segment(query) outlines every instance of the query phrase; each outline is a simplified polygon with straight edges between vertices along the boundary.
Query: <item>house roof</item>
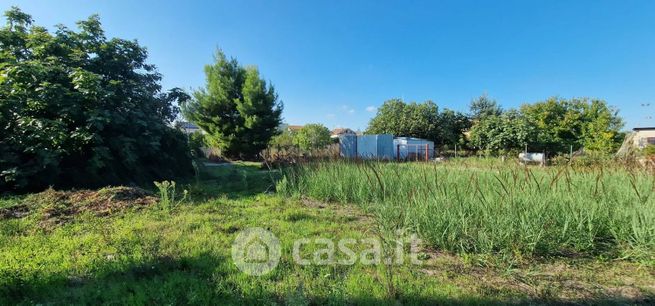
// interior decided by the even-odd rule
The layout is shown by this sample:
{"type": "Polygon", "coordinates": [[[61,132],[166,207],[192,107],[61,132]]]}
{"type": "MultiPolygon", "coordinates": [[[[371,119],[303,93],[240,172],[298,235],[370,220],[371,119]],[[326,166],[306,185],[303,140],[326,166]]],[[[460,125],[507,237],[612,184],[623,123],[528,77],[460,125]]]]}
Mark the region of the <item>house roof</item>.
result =
{"type": "Polygon", "coordinates": [[[186,129],[199,129],[199,127],[192,123],[184,121],[181,121],[180,123],[180,127],[186,129]]]}
{"type": "Polygon", "coordinates": [[[288,125],[287,128],[289,131],[297,131],[303,128],[303,126],[301,125],[288,125]]]}
{"type": "Polygon", "coordinates": [[[352,129],[346,128],[336,128],[330,133],[333,135],[350,134],[355,134],[355,133],[352,129]]]}
{"type": "Polygon", "coordinates": [[[655,127],[637,127],[633,128],[633,131],[644,131],[655,130],[655,127]]]}

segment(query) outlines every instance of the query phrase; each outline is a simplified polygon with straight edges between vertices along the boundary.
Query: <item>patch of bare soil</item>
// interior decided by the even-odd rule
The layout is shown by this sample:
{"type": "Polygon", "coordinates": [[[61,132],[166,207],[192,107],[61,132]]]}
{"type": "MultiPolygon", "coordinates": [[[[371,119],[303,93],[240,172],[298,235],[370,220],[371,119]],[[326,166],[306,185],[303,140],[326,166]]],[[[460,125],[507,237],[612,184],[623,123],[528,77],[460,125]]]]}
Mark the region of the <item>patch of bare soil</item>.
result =
{"type": "Polygon", "coordinates": [[[306,207],[314,209],[323,209],[328,208],[333,211],[336,215],[345,219],[345,221],[351,222],[356,221],[362,222],[362,224],[369,224],[369,225],[373,223],[373,219],[370,215],[366,214],[363,210],[357,207],[353,204],[346,204],[328,203],[320,201],[307,197],[301,197],[301,203],[306,207]]]}
{"type": "Polygon", "coordinates": [[[302,197],[301,200],[302,204],[306,206],[311,208],[315,208],[322,209],[328,206],[326,203],[319,201],[306,197],[302,197]]]}
{"type": "Polygon", "coordinates": [[[41,220],[39,224],[43,227],[47,228],[70,221],[75,216],[82,213],[88,212],[100,217],[133,208],[139,209],[156,203],[158,199],[148,191],[139,188],[129,187],[108,187],[98,190],[58,191],[51,189],[35,194],[31,195],[26,198],[21,206],[38,208],[41,213],[41,220]]]}
{"type": "Polygon", "coordinates": [[[30,212],[29,208],[26,205],[23,204],[10,207],[4,208],[0,208],[0,220],[21,218],[29,214],[30,212]]]}

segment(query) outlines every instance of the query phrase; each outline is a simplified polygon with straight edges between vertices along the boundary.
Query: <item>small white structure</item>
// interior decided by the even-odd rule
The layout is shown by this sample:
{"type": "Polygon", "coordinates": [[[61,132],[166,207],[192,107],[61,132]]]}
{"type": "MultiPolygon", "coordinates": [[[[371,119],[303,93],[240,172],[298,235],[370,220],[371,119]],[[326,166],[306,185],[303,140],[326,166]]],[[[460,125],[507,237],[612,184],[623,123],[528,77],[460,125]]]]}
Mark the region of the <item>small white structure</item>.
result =
{"type": "Polygon", "coordinates": [[[538,163],[542,165],[545,165],[545,154],[543,153],[519,153],[519,160],[523,163],[528,163],[532,162],[534,163],[538,163]]]}
{"type": "Polygon", "coordinates": [[[434,143],[433,141],[423,139],[419,138],[407,137],[395,137],[393,141],[394,149],[394,155],[397,160],[428,160],[435,156],[434,143]]]}

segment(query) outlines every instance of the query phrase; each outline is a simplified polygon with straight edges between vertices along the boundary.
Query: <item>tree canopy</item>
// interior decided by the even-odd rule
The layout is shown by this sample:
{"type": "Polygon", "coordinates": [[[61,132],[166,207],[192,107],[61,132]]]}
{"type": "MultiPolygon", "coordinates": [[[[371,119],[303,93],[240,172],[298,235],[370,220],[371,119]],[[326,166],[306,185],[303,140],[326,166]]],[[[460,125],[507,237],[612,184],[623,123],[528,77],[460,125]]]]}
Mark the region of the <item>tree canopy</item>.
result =
{"type": "Polygon", "coordinates": [[[294,143],[302,149],[307,150],[322,148],[328,145],[331,141],[330,136],[330,132],[328,128],[321,124],[307,124],[300,129],[294,136],[294,143]]]}
{"type": "Polygon", "coordinates": [[[494,114],[482,117],[473,125],[470,131],[470,142],[475,147],[484,150],[489,153],[503,153],[523,150],[524,146],[534,139],[536,131],[533,125],[518,111],[514,110],[510,110],[498,115],[494,114]]]}
{"type": "Polygon", "coordinates": [[[619,131],[623,126],[623,121],[618,115],[618,111],[608,106],[606,102],[598,99],[580,98],[567,99],[557,98],[550,98],[546,100],[531,104],[525,104],[519,109],[536,128],[538,132],[533,142],[533,146],[537,149],[555,153],[567,152],[572,145],[575,150],[583,147],[587,150],[608,153],[616,151],[622,142],[623,134],[619,131]]]}
{"type": "Polygon", "coordinates": [[[272,85],[260,78],[258,69],[254,67],[243,67],[234,58],[228,59],[222,51],[218,50],[215,56],[215,64],[205,66],[206,86],[194,92],[192,99],[183,104],[183,115],[208,133],[207,138],[210,143],[220,149],[224,156],[230,158],[253,158],[267,146],[272,137],[279,133],[278,128],[281,122],[282,103],[278,101],[278,97],[272,85]]]}
{"type": "Polygon", "coordinates": [[[275,146],[281,148],[289,148],[294,146],[295,144],[294,142],[296,133],[294,131],[285,129],[281,130],[279,134],[273,137],[270,142],[269,145],[275,146]]]}
{"type": "Polygon", "coordinates": [[[475,120],[479,120],[491,116],[499,116],[503,112],[501,107],[497,103],[496,101],[490,98],[485,94],[471,101],[469,106],[470,114],[471,119],[475,120]]]}
{"type": "Polygon", "coordinates": [[[153,65],[146,63],[147,51],[135,41],[105,37],[99,18],[95,15],[77,23],[78,32],[60,25],[54,33],[34,24],[31,16],[14,7],[5,13],[6,23],[0,30],[0,190],[33,190],[49,186],[62,187],[94,186],[143,182],[192,174],[191,162],[184,136],[169,125],[179,111],[173,104],[189,98],[181,90],[161,91],[160,76],[153,65]]]}
{"type": "Polygon", "coordinates": [[[433,101],[428,101],[421,103],[412,102],[406,103],[398,99],[392,99],[385,102],[378,110],[377,114],[369,123],[366,133],[371,134],[392,134],[396,136],[405,136],[421,138],[431,140],[438,144],[446,144],[457,143],[461,138],[465,129],[468,128],[469,124],[467,117],[460,113],[446,109],[440,113],[438,107],[433,101]]]}
{"type": "Polygon", "coordinates": [[[623,126],[623,121],[618,115],[618,111],[608,105],[605,101],[597,99],[581,98],[566,99],[558,98],[550,98],[546,100],[529,104],[524,104],[517,110],[512,110],[499,114],[493,114],[481,117],[474,124],[471,130],[471,142],[475,147],[491,152],[502,152],[514,150],[521,150],[527,145],[530,151],[543,151],[553,154],[567,153],[572,148],[576,150],[583,148],[589,151],[593,151],[607,154],[615,151],[620,145],[624,135],[619,131],[623,126]]]}

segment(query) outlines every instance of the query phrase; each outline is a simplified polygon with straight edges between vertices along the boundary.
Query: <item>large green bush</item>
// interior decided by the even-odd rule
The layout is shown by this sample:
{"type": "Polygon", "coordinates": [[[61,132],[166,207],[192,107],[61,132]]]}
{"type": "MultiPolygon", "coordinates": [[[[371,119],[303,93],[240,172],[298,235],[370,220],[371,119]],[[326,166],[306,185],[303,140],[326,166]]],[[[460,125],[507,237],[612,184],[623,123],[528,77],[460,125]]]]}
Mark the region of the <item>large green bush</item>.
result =
{"type": "Polygon", "coordinates": [[[308,124],[301,128],[294,137],[294,143],[304,150],[319,149],[324,147],[331,143],[330,134],[330,130],[322,124],[317,123],[313,124],[308,124]]]}
{"type": "Polygon", "coordinates": [[[172,102],[188,99],[188,95],[176,89],[163,94],[159,82],[161,78],[154,66],[146,63],[147,51],[136,42],[116,38],[106,39],[97,15],[78,23],[78,32],[59,25],[54,33],[32,23],[32,17],[14,7],[5,13],[6,25],[0,29],[0,191],[22,191],[40,189],[50,186],[66,188],[79,186],[92,187],[111,184],[123,184],[147,182],[192,174],[189,150],[184,136],[169,125],[178,113],[172,102]]]}
{"type": "Polygon", "coordinates": [[[207,142],[205,136],[202,132],[195,132],[188,135],[188,141],[192,156],[196,158],[201,157],[205,157],[205,155],[201,148],[209,146],[207,144],[207,142]]]}

